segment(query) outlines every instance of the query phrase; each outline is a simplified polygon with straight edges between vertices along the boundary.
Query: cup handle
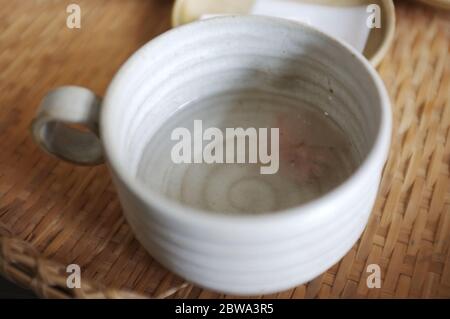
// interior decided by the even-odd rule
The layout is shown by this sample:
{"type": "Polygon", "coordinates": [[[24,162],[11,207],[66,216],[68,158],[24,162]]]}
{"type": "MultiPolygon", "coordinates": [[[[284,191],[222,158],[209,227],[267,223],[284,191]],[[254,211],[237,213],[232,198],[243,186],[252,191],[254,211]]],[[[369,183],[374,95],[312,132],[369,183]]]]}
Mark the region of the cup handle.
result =
{"type": "Polygon", "coordinates": [[[101,99],[95,95],[92,91],[81,87],[71,86],[65,86],[56,89],[50,92],[45,96],[40,105],[31,126],[31,130],[34,138],[43,150],[63,160],[80,165],[97,165],[104,162],[103,150],[99,135],[99,124],[98,124],[101,99]]]}

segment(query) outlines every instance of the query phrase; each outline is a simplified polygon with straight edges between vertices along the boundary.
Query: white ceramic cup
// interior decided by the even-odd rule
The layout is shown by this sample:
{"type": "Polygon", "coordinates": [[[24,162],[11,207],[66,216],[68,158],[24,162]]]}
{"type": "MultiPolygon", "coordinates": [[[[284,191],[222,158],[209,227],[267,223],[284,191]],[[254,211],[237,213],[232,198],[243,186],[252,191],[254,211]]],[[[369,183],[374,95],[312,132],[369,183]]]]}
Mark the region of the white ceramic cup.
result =
{"type": "Polygon", "coordinates": [[[385,88],[377,73],[365,58],[348,46],[302,24],[274,18],[250,16],[237,16],[200,21],[174,29],[158,37],[135,53],[116,75],[102,102],[89,90],[77,87],[63,87],[49,93],[43,101],[32,127],[35,138],[45,150],[66,160],[81,164],[97,164],[107,160],[125,215],[137,238],[153,257],[168,268],[191,282],[220,292],[243,295],[254,295],[277,292],[307,282],[327,270],[348,252],[363,232],[374,204],[389,149],[392,128],[390,102],[385,88]],[[183,206],[147,188],[136,177],[138,161],[145,143],[176,109],[187,102],[204,96],[246,88],[256,88],[269,92],[283,92],[328,112],[350,137],[363,158],[362,163],[350,177],[339,186],[319,198],[297,207],[278,212],[254,216],[213,214],[183,206]],[[85,127],[84,132],[76,131],[68,123],[85,127]]]}

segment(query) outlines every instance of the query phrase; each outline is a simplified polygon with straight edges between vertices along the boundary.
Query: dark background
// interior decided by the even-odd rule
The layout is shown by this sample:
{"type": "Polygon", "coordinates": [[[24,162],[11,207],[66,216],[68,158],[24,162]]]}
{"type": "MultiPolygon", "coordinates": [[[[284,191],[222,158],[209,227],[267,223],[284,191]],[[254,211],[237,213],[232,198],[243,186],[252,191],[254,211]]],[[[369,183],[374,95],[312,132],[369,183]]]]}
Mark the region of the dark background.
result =
{"type": "Polygon", "coordinates": [[[11,298],[36,298],[36,297],[33,292],[30,291],[19,287],[3,277],[0,276],[0,299],[11,298]]]}

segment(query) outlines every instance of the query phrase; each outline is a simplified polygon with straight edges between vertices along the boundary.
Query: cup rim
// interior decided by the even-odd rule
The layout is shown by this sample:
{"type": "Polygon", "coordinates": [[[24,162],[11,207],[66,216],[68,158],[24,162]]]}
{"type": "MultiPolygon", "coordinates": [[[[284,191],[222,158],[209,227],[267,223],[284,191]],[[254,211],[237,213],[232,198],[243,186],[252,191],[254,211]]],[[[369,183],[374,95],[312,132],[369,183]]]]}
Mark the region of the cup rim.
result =
{"type": "Polygon", "coordinates": [[[391,104],[389,96],[382,80],[370,62],[360,53],[347,44],[305,24],[275,17],[242,15],[217,17],[212,19],[196,21],[165,32],[147,43],[135,52],[124,64],[115,75],[107,90],[102,105],[100,115],[100,134],[106,159],[111,171],[126,187],[130,191],[157,214],[162,214],[184,223],[194,224],[209,227],[227,224],[253,226],[263,225],[277,221],[289,222],[299,217],[318,213],[325,203],[336,203],[343,195],[352,191],[361,179],[377,166],[382,167],[386,162],[390,147],[392,131],[392,121],[391,104]],[[121,87],[127,80],[128,70],[137,63],[142,62],[142,56],[158,42],[162,41],[171,34],[202,26],[211,28],[218,22],[228,21],[234,23],[241,21],[269,21],[297,28],[302,32],[306,32],[322,38],[341,47],[362,64],[375,85],[379,99],[380,119],[374,142],[364,159],[351,175],[331,190],[314,199],[290,208],[255,215],[243,214],[228,214],[193,208],[174,201],[157,192],[146,187],[130,172],[118,156],[118,152],[113,149],[118,147],[112,132],[115,127],[108,125],[113,112],[108,111],[112,107],[117,107],[114,102],[115,94],[121,91],[121,87]]]}
{"type": "MultiPolygon", "coordinates": [[[[391,46],[394,39],[396,17],[395,8],[393,0],[378,0],[375,4],[381,5],[385,14],[386,23],[386,27],[382,35],[382,39],[371,53],[366,53],[366,49],[365,47],[362,53],[375,67],[379,65],[391,46]]],[[[183,7],[190,2],[187,0],[176,0],[173,6],[171,16],[171,26],[176,27],[188,23],[183,20],[183,16],[182,11],[183,7]]],[[[363,4],[369,4],[372,2],[365,0],[342,0],[337,2],[333,0],[325,0],[317,1],[311,1],[311,2],[327,6],[343,6],[341,7],[363,4]]],[[[446,0],[419,0],[423,2],[435,2],[444,1],[446,0]]],[[[370,40],[370,34],[369,37],[366,47],[370,40]]]]}

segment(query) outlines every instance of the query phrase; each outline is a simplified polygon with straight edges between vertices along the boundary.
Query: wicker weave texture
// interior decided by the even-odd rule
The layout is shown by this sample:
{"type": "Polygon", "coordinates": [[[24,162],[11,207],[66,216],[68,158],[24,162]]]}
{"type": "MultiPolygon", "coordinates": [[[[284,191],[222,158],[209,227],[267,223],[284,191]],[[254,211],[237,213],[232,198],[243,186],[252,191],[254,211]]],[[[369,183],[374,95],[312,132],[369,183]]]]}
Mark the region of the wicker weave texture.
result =
{"type": "MultiPolygon", "coordinates": [[[[57,0],[38,0],[16,1],[0,0],[0,176],[0,272],[46,297],[100,297],[169,296],[176,298],[233,297],[221,295],[187,284],[154,261],[137,242],[122,215],[119,203],[106,168],[102,166],[94,168],[76,167],[47,156],[33,144],[28,128],[39,101],[48,90],[60,85],[71,84],[86,86],[102,96],[113,75],[130,54],[143,44],[169,28],[172,2],[163,0],[76,0],[82,10],[82,29],[69,30],[66,26],[66,6],[75,1],[57,0]],[[66,277],[65,266],[73,263],[80,265],[82,270],[82,289],[73,291],[65,288],[66,277]]],[[[322,298],[433,297],[450,298],[450,101],[450,14],[408,1],[397,2],[397,31],[394,45],[379,68],[392,98],[395,123],[393,145],[376,205],[367,228],[360,240],[340,262],[310,283],[282,293],[265,297],[290,298],[322,298]],[[381,266],[382,284],[381,289],[369,289],[366,284],[368,264],[377,264],[381,266]]]]}

